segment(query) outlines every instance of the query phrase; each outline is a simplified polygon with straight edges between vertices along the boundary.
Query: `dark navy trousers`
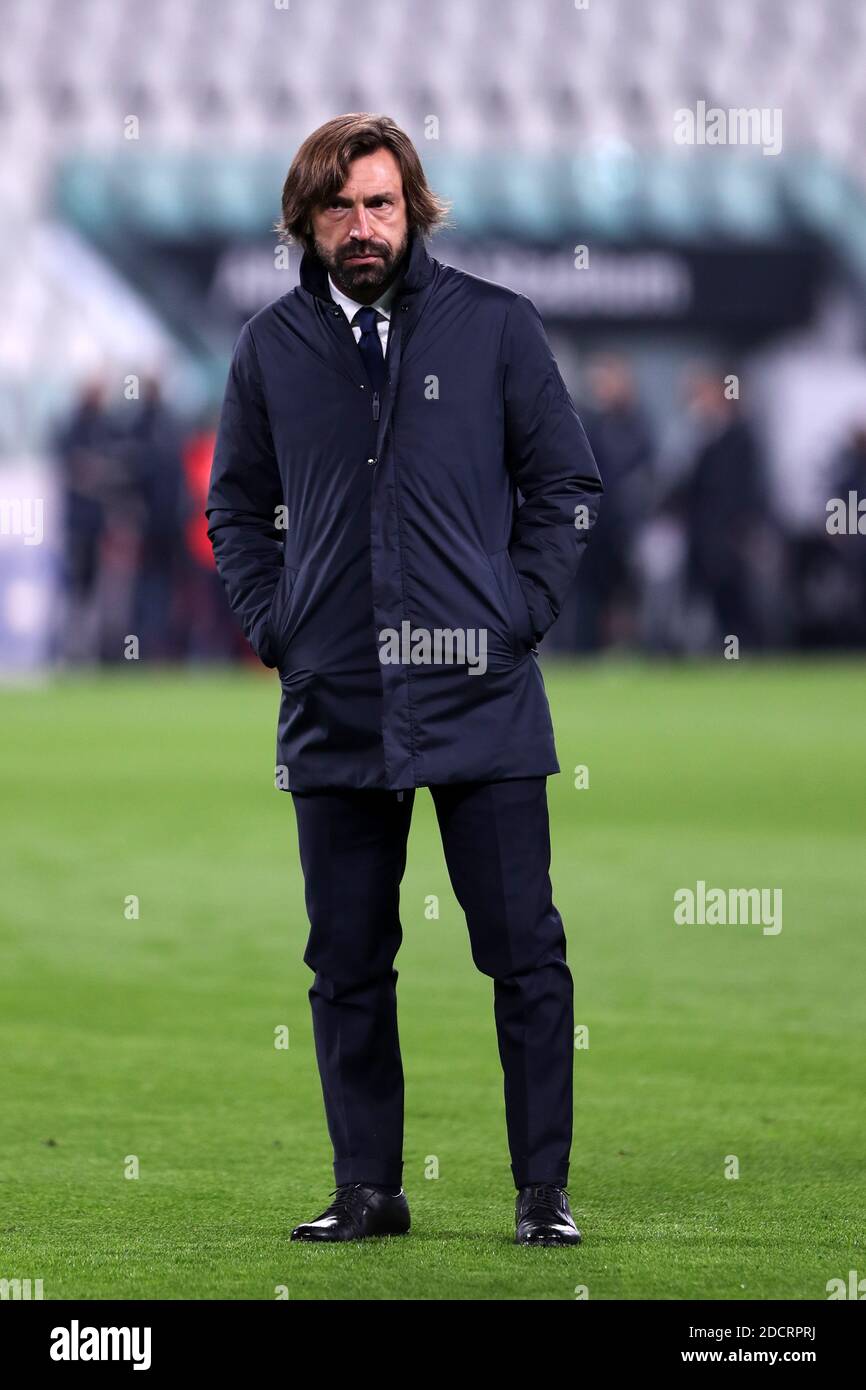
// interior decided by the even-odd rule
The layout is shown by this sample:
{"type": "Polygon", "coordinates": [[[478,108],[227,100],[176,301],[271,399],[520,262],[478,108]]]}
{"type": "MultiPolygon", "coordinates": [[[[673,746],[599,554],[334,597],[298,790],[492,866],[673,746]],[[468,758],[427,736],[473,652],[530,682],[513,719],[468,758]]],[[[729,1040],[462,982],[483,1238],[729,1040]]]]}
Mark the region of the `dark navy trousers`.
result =
{"type": "MultiPolygon", "coordinates": [[[[310,932],[303,960],[316,975],[309,991],[317,1058],[334,1158],[335,1183],[362,1182],[400,1187],[403,1167],[404,1079],[398,1038],[395,958],[402,940],[398,902],[415,791],[346,790],[293,792],[310,932]]],[[[508,1140],[515,1187],[538,1183],[567,1183],[572,1132],[573,991],[562,921],[552,901],[546,777],[431,787],[451,884],[466,918],[475,966],[494,980],[494,1014],[503,1073],[508,1140]]]]}

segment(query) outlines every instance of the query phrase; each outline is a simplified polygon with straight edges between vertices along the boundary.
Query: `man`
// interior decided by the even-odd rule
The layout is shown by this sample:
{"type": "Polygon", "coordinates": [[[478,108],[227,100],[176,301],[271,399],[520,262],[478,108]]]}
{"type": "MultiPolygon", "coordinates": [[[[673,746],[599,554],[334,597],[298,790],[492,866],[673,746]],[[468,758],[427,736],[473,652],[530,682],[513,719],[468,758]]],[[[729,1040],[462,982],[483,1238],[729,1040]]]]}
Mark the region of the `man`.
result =
{"type": "Polygon", "coordinates": [[[519,1243],[578,1243],[566,1190],[572,1123],[573,1012],[562,922],[551,898],[546,776],[559,770],[536,645],[554,621],[575,572],[603,491],[595,462],[532,303],[518,293],[441,264],[429,255],[423,238],[444,219],[445,206],[431,193],[412,142],[388,117],[352,114],[330,120],[302,143],[284,184],[280,233],[304,246],[298,287],[253,316],[238,337],[222,410],[207,508],[209,532],[230,603],[263,663],[279,671],[278,784],[293,792],[311,931],[303,959],[316,976],[309,992],[326,1115],[334,1152],[335,1202],[291,1233],[298,1240],[346,1240],[408,1231],[410,1214],[402,1186],[403,1074],[398,1042],[394,959],[401,941],[399,895],[415,788],[431,788],[453,889],[465,913],[476,967],[493,978],[519,1243]]]}
{"type": "Polygon", "coordinates": [[[586,369],[589,398],[582,411],[582,421],[595,459],[604,478],[605,502],[593,534],[593,543],[581,568],[580,597],[565,604],[558,628],[562,646],[562,629],[571,626],[579,651],[593,651],[632,639],[637,605],[634,577],[634,555],[640,521],[647,516],[653,458],[653,448],[648,422],[639,402],[634,374],[627,358],[604,352],[590,360],[586,369]]]}
{"type": "Polygon", "coordinates": [[[740,413],[738,401],[726,398],[722,371],[702,364],[689,374],[686,384],[695,432],[692,463],[686,478],[678,481],[668,502],[682,517],[686,538],[686,583],[690,594],[703,600],[710,608],[716,630],[715,641],[735,634],[745,647],[753,650],[761,645],[761,622],[756,607],[754,560],[760,529],[769,513],[762,461],[752,429],[740,413]]]}

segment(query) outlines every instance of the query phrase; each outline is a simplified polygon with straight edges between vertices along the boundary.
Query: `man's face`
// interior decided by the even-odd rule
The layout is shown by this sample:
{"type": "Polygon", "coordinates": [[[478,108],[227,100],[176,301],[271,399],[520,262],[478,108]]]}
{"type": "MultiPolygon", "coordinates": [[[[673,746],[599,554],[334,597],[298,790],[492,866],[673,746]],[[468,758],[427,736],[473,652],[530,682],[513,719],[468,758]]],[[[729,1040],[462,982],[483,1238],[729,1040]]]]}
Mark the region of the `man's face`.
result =
{"type": "Polygon", "coordinates": [[[382,148],[352,161],[344,187],[329,203],[316,209],[312,216],[312,229],[316,251],[338,288],[355,300],[368,304],[378,299],[392,281],[408,244],[408,226],[399,163],[389,150],[382,148]]]}

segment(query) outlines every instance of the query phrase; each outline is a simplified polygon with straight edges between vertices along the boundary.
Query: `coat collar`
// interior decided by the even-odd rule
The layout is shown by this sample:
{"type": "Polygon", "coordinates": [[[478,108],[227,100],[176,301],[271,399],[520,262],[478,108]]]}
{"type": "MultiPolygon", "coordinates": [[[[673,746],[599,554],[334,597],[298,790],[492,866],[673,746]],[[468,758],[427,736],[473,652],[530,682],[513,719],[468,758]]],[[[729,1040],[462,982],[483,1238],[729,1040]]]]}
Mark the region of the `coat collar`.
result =
{"type": "MultiPolygon", "coordinates": [[[[395,294],[391,304],[396,304],[398,295],[415,293],[425,287],[434,276],[434,262],[427,249],[422,234],[414,227],[409,236],[409,245],[402,269],[395,285],[395,294]]],[[[306,249],[302,257],[299,270],[299,280],[301,287],[313,295],[330,303],[334,303],[328,282],[328,275],[324,265],[316,254],[306,249]]]]}
{"type": "MultiPolygon", "coordinates": [[[[375,452],[376,458],[382,454],[399,384],[402,358],[430,297],[440,269],[440,263],[428,254],[422,235],[414,228],[410,233],[409,244],[403,266],[395,282],[386,358],[388,381],[379,415],[375,452]]],[[[342,309],[336,305],[331,294],[325,266],[315,254],[305,251],[299,268],[299,284],[292,293],[307,297],[323,328],[327,328],[326,338],[327,360],[358,387],[360,358],[357,345],[342,309]]]]}

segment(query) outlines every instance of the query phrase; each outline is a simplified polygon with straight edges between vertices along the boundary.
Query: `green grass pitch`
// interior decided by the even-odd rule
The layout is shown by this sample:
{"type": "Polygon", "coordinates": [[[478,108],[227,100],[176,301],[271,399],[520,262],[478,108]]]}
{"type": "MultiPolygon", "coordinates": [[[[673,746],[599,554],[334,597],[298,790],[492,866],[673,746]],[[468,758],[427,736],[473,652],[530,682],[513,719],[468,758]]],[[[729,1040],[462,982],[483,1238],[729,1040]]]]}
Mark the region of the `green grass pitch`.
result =
{"type": "Polygon", "coordinates": [[[574,1299],[584,1287],[590,1299],[825,1299],[827,1280],[866,1274],[864,1147],[866,713],[863,668],[854,663],[572,664],[545,663],[562,773],[550,779],[554,896],[565,922],[577,1021],[588,1029],[589,1046],[575,1051],[575,1128],[569,1189],[582,1246],[532,1250],[513,1243],[513,1201],[490,981],[473,968],[464,921],[449,889],[429,793],[418,791],[402,899],[399,1004],[406,1084],[405,1184],[414,1220],[410,1236],[333,1247],[290,1244],[290,1227],[322,1210],[334,1183],[307,1003],[306,924],[291,797],[272,788],[277,685],[265,672],[189,675],[133,669],[0,693],[3,837],[0,979],[0,1278],[42,1279],[45,1298],[273,1299],[284,1285],[291,1299],[574,1299]],[[773,937],[756,925],[675,925],[672,894],[701,878],[710,886],[783,889],[783,930],[773,937]],[[439,920],[424,917],[427,895],[440,896],[439,920]],[[589,788],[574,788],[574,767],[589,767],[589,788]],[[139,897],[139,918],[124,915],[128,895],[139,897]],[[289,1028],[288,1049],[273,1046],[280,1025],[289,1028]],[[140,1176],[124,1176],[133,1155],[140,1176]]]}

